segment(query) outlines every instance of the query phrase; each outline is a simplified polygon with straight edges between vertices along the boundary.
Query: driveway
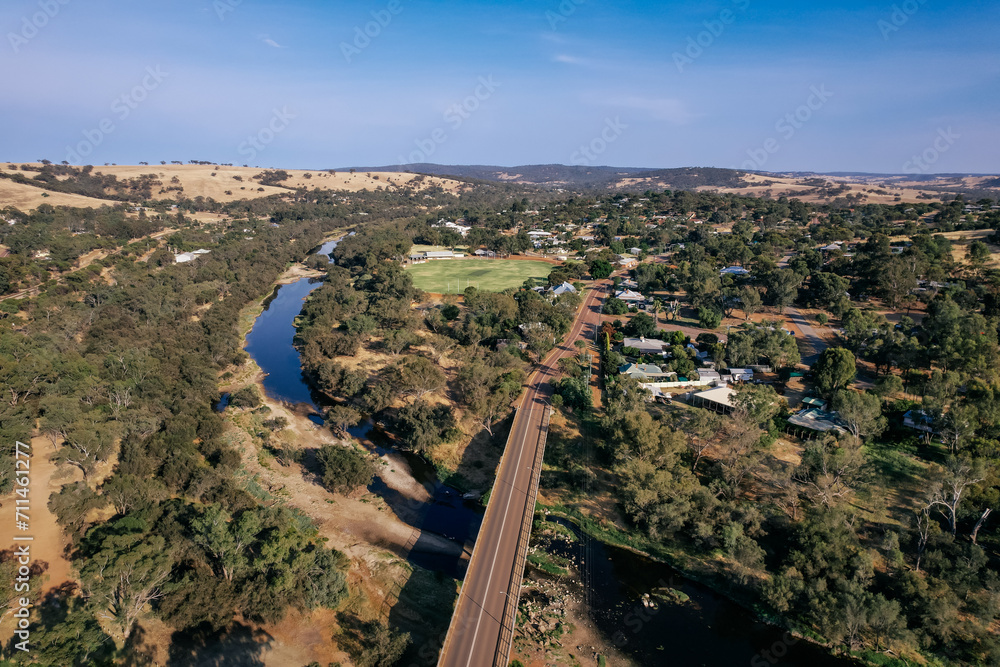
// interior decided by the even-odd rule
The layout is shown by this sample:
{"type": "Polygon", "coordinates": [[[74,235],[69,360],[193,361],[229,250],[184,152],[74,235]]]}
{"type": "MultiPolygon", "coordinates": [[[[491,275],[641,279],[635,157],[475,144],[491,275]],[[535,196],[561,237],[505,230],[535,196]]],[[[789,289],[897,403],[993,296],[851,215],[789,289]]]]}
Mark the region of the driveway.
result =
{"type": "Polygon", "coordinates": [[[801,332],[801,337],[798,341],[803,363],[810,366],[814,364],[822,352],[829,346],[809,323],[804,315],[797,308],[789,307],[786,311],[788,319],[801,332]]]}

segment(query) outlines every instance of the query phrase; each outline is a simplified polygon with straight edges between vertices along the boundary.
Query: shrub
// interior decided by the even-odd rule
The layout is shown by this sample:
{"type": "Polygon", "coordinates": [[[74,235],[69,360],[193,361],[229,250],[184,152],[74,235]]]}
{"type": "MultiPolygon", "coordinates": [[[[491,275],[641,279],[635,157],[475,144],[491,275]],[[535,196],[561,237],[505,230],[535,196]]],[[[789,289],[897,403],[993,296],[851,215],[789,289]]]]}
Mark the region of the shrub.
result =
{"type": "Polygon", "coordinates": [[[333,445],[325,445],[317,451],[316,457],[319,464],[321,478],[324,487],[333,492],[345,494],[350,492],[359,487],[370,484],[374,476],[375,468],[369,458],[361,453],[343,446],[333,445]]]}
{"type": "Polygon", "coordinates": [[[261,398],[256,386],[249,385],[238,390],[231,395],[229,405],[236,408],[258,408],[262,403],[261,398]]]}

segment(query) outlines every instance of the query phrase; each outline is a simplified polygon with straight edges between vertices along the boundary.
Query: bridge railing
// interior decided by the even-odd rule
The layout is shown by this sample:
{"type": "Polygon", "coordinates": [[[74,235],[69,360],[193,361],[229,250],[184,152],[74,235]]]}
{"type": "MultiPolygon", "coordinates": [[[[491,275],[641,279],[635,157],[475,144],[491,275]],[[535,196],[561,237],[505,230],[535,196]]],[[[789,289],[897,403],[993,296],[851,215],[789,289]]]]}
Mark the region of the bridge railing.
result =
{"type": "Polygon", "coordinates": [[[546,406],[539,428],[535,460],[532,465],[532,477],[519,531],[518,543],[501,621],[501,630],[493,667],[508,667],[512,644],[521,587],[532,529],[540,477],[544,456],[544,451],[551,410],[546,406]]]}

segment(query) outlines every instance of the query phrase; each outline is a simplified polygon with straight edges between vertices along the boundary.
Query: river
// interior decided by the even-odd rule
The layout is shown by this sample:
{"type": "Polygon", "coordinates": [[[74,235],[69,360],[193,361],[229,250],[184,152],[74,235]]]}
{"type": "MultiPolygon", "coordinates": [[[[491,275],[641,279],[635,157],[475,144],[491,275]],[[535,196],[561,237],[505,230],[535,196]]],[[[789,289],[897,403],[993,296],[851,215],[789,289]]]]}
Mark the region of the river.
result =
{"type": "Polygon", "coordinates": [[[734,666],[763,667],[850,667],[857,664],[852,661],[833,657],[823,648],[796,638],[773,626],[760,622],[752,613],[706,586],[688,579],[669,566],[624,549],[605,544],[584,534],[571,522],[556,518],[548,519],[571,529],[576,540],[554,539],[546,546],[549,552],[571,560],[579,573],[590,618],[603,637],[639,665],[668,665],[672,667],[734,666]],[[657,600],[656,592],[672,588],[688,597],[685,601],[657,600]]]}
{"type": "MultiPolygon", "coordinates": [[[[564,522],[579,536],[575,542],[553,542],[551,550],[574,560],[582,576],[591,617],[604,637],[641,665],[669,665],[673,667],[748,665],[752,667],[847,667],[854,663],[830,657],[823,649],[802,641],[788,640],[780,630],[757,621],[751,613],[708,588],[684,578],[668,566],[583,536],[572,523],[564,522]],[[689,602],[646,607],[641,599],[664,585],[682,591],[689,597],[689,602]]],[[[308,409],[314,422],[322,424],[323,399],[312,390],[302,372],[300,356],[294,346],[294,320],[301,311],[303,300],[322,283],[322,279],[306,278],[278,287],[268,298],[247,339],[247,351],[265,373],[264,388],[269,397],[308,409]]],[[[409,466],[413,477],[425,487],[434,499],[429,503],[413,503],[376,476],[368,490],[384,500],[400,518],[423,531],[468,544],[477,536],[482,515],[478,504],[463,500],[459,491],[440,482],[432,465],[420,456],[400,451],[409,466]]],[[[460,578],[463,574],[460,560],[420,549],[419,539],[407,557],[413,564],[460,578]]],[[[368,422],[351,429],[351,435],[371,452],[384,455],[390,448],[368,422]]],[[[325,243],[318,252],[329,255],[337,243],[325,243]]]]}
{"type": "MultiPolygon", "coordinates": [[[[292,405],[300,412],[307,412],[312,422],[323,425],[324,399],[313,390],[302,371],[300,354],[293,344],[296,331],[294,321],[301,311],[306,297],[322,284],[322,278],[303,278],[291,283],[277,286],[274,291],[263,303],[264,308],[247,337],[246,350],[265,374],[263,385],[267,397],[292,405]]],[[[440,535],[459,544],[472,543],[478,533],[483,513],[479,503],[464,500],[459,491],[440,482],[433,466],[422,457],[412,452],[391,450],[405,460],[414,479],[426,488],[433,502],[421,503],[405,497],[376,475],[368,490],[384,500],[399,518],[426,533],[440,535]]],[[[458,578],[463,575],[463,564],[458,557],[443,556],[432,550],[425,550],[419,538],[407,557],[413,564],[458,578]]],[[[391,448],[369,421],[349,430],[350,434],[368,450],[381,456],[389,452],[391,448]]],[[[338,242],[332,241],[320,247],[316,253],[330,255],[338,242]]],[[[224,408],[228,399],[224,395],[216,407],[224,408]]]]}

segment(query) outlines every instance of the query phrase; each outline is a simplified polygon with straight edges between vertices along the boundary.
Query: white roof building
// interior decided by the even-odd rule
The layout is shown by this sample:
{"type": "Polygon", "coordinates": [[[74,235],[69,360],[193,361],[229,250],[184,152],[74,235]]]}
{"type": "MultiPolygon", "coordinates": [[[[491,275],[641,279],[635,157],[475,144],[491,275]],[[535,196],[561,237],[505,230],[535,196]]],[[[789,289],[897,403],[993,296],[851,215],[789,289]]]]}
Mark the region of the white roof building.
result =
{"type": "Polygon", "coordinates": [[[563,282],[562,284],[555,287],[550,290],[554,296],[560,296],[567,293],[577,293],[577,289],[573,285],[568,282],[563,282]]]}
{"type": "Polygon", "coordinates": [[[640,293],[627,289],[619,291],[615,295],[615,297],[622,301],[631,302],[645,301],[645,297],[640,293]]]}
{"type": "Polygon", "coordinates": [[[736,392],[731,388],[727,386],[721,386],[705,391],[696,393],[692,398],[692,405],[709,409],[718,412],[728,412],[735,407],[732,401],[732,399],[736,392]]]}
{"type": "Polygon", "coordinates": [[[623,347],[628,347],[637,349],[641,354],[648,355],[663,355],[666,344],[664,341],[656,339],[648,339],[641,337],[639,338],[625,338],[622,343],[623,347]]]}
{"type": "Polygon", "coordinates": [[[186,263],[194,260],[199,256],[210,253],[210,251],[205,249],[199,249],[195,251],[175,254],[175,263],[186,263]]]}

